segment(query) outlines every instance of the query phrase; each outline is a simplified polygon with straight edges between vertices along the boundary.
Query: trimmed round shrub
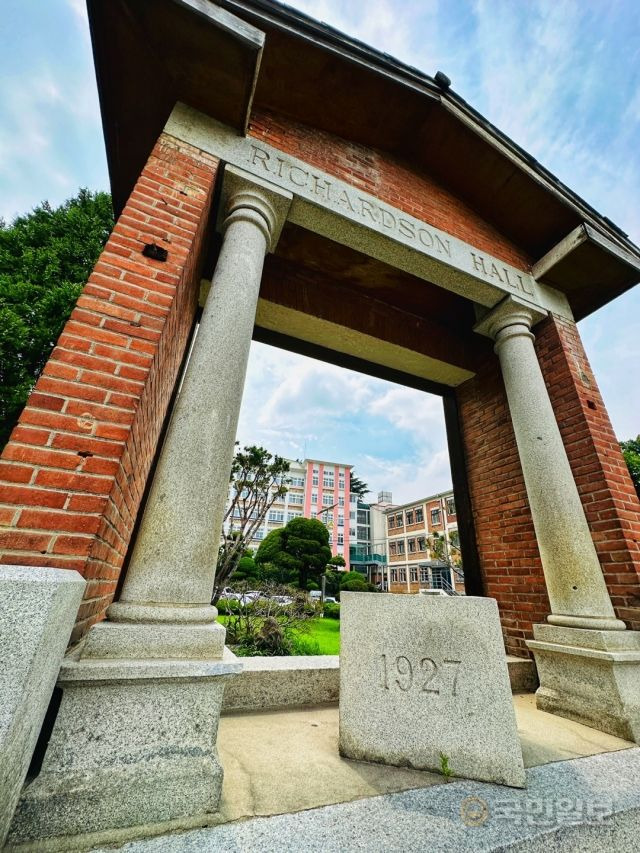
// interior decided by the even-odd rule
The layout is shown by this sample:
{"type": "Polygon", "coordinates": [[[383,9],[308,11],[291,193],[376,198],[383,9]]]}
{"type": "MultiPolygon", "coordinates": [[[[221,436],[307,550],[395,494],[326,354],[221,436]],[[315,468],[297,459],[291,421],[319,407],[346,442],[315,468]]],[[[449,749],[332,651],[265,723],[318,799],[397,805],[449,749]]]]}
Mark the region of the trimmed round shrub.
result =
{"type": "Polygon", "coordinates": [[[363,579],[354,578],[341,585],[341,592],[347,591],[368,592],[369,590],[369,586],[365,580],[363,579]]]}

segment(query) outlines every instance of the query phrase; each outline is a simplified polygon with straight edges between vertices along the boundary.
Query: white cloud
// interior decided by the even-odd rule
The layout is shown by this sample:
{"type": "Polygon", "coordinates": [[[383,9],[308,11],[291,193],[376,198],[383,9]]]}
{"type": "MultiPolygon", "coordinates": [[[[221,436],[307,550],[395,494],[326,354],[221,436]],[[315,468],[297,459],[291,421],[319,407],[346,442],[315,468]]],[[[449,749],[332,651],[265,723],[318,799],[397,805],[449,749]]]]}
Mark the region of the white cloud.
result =
{"type": "Polygon", "coordinates": [[[241,444],[257,443],[265,446],[273,452],[293,458],[316,457],[354,465],[359,477],[369,484],[373,498],[381,489],[393,491],[395,501],[410,501],[415,497],[449,488],[451,481],[441,398],[269,347],[254,343],[252,347],[237,437],[241,444]]]}
{"type": "Polygon", "coordinates": [[[401,61],[421,67],[431,67],[437,53],[435,21],[439,5],[438,0],[412,0],[400,3],[389,0],[370,0],[364,3],[359,0],[295,0],[295,8],[366,44],[386,53],[401,61]]]}

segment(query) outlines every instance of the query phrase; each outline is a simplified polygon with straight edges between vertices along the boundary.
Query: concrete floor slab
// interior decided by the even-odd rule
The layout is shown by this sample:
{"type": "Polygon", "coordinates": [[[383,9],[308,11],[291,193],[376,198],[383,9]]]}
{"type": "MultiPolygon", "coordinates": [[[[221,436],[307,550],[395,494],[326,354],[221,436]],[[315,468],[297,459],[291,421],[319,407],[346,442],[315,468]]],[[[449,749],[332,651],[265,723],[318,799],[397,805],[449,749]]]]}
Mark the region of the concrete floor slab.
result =
{"type": "MultiPolygon", "coordinates": [[[[343,758],[338,754],[338,706],[321,706],[313,708],[233,714],[221,717],[218,744],[225,775],[221,805],[221,818],[225,822],[248,817],[290,813],[382,794],[432,786],[445,782],[442,776],[429,772],[354,761],[343,758]]],[[[633,744],[560,717],[537,710],[533,693],[513,696],[525,767],[532,767],[552,762],[629,748],[633,744]]]]}

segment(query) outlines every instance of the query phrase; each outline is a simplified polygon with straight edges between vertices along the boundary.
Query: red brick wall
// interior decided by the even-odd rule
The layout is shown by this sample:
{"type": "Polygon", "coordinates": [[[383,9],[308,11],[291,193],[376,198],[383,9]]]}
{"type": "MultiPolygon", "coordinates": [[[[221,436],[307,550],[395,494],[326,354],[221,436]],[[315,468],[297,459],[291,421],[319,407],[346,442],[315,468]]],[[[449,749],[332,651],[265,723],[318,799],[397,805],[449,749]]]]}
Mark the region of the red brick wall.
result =
{"type": "Polygon", "coordinates": [[[640,504],[575,324],[551,316],[536,328],[536,346],[541,365],[578,488],[614,606],[619,617],[636,630],[640,629],[640,504]]]}
{"type": "MultiPolygon", "coordinates": [[[[477,377],[461,386],[458,393],[479,552],[488,594],[498,598],[508,651],[527,656],[525,639],[531,636],[531,623],[543,620],[550,611],[533,526],[497,359],[492,356],[479,370],[477,377]]],[[[638,602],[638,503],[574,325],[550,319],[538,329],[537,348],[585,508],[618,614],[630,624],[638,626],[638,612],[632,609],[638,602]],[[588,399],[597,406],[589,409],[588,399]]],[[[255,112],[251,121],[249,134],[474,245],[516,266],[529,268],[531,259],[443,186],[426,174],[418,174],[399,159],[266,112],[255,112]]]]}
{"type": "Polygon", "coordinates": [[[255,112],[251,119],[249,134],[342,180],[436,227],[440,228],[513,265],[528,268],[532,259],[439,183],[424,173],[419,175],[414,169],[388,154],[379,152],[269,113],[255,112]]]}
{"type": "Polygon", "coordinates": [[[480,563],[487,595],[498,600],[507,653],[523,656],[530,655],[524,641],[532,636],[531,624],[543,621],[550,611],[534,530],[498,360],[492,354],[474,377],[459,387],[457,393],[468,478],[480,563]]]}
{"type": "Polygon", "coordinates": [[[25,407],[0,460],[0,562],[77,569],[88,581],[73,639],[78,639],[90,625],[99,620],[112,600],[197,306],[200,269],[218,160],[163,133],[159,139],[70,318],[25,407]],[[154,242],[169,251],[167,262],[152,260],[140,254],[145,244],[154,242]]]}
{"type": "MultiPolygon", "coordinates": [[[[550,610],[534,531],[498,361],[493,355],[481,366],[476,376],[461,386],[457,392],[480,561],[487,593],[498,600],[507,650],[515,655],[528,655],[524,639],[531,637],[531,623],[544,621],[550,610]]],[[[535,329],[537,352],[563,438],[617,614],[632,628],[640,627],[640,506],[585,354],[575,325],[551,316],[535,329]]]]}

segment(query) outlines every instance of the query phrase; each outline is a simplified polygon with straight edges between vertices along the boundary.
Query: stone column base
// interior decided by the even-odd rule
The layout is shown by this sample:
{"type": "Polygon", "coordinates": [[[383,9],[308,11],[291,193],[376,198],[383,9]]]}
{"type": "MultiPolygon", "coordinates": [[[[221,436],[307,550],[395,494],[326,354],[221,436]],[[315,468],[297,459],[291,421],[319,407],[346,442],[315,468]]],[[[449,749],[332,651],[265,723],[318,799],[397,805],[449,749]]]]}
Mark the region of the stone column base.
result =
{"type": "Polygon", "coordinates": [[[137,828],[131,835],[139,835],[141,826],[151,836],[156,826],[192,826],[195,818],[207,823],[218,808],[223,775],[216,748],[217,730],[225,682],[242,668],[230,652],[223,659],[206,661],[170,660],[67,660],[62,666],[59,683],[63,690],[62,701],[40,772],[23,790],[8,837],[8,849],[23,845],[36,850],[72,849],[68,841],[87,834],[102,842],[127,839],[126,827],[137,828]]]}
{"type": "Polygon", "coordinates": [[[605,732],[640,744],[640,632],[628,631],[608,631],[558,627],[546,624],[533,625],[534,639],[527,643],[534,653],[540,682],[536,695],[536,703],[538,708],[576,721],[605,732]]]}

